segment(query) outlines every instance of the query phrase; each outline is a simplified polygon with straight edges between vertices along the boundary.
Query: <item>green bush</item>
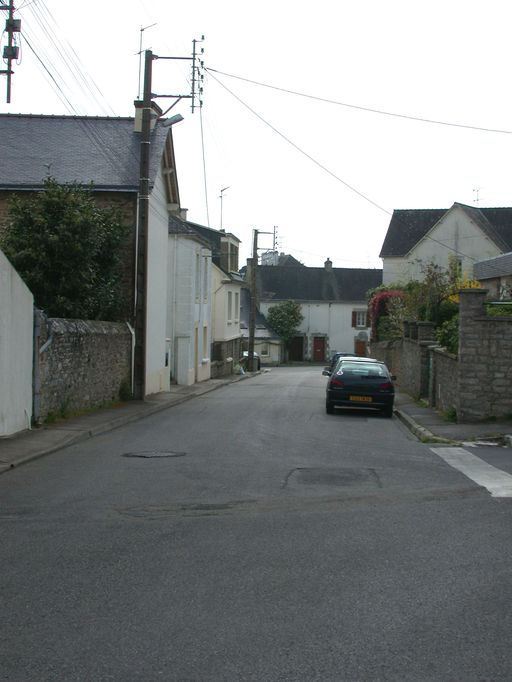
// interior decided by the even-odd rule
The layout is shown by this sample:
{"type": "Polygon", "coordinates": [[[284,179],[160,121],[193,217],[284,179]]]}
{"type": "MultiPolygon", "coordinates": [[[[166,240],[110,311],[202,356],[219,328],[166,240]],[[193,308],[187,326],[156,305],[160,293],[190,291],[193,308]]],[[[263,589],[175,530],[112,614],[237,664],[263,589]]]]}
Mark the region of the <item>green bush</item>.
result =
{"type": "Polygon", "coordinates": [[[436,331],[436,335],[438,343],[446,348],[451,353],[456,354],[458,353],[459,331],[459,316],[457,314],[442,324],[436,331]]]}
{"type": "Polygon", "coordinates": [[[488,316],[505,317],[512,316],[512,305],[505,303],[500,304],[486,304],[486,312],[488,316]]]}

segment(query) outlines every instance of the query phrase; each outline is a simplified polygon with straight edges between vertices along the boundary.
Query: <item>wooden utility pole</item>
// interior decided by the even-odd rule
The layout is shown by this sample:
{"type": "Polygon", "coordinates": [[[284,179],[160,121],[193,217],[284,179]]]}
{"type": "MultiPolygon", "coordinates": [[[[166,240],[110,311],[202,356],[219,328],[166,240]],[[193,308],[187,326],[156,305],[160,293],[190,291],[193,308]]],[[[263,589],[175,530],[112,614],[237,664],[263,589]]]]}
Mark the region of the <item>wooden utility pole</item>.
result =
{"type": "Polygon", "coordinates": [[[254,353],[255,329],[257,302],[257,284],[256,275],[258,260],[258,230],[254,229],[253,232],[253,244],[250,275],[250,285],[251,301],[249,317],[248,361],[248,368],[251,372],[255,370],[254,353]]]}
{"type": "Polygon", "coordinates": [[[14,1],[10,0],[8,4],[0,4],[0,10],[8,11],[8,18],[6,21],[5,28],[8,38],[8,44],[4,48],[2,56],[7,62],[7,70],[0,70],[0,74],[7,75],[7,91],[6,102],[11,103],[11,77],[13,73],[12,66],[12,62],[18,58],[19,54],[19,48],[14,42],[14,34],[20,32],[21,28],[21,20],[14,19],[14,1]]]}
{"type": "Polygon", "coordinates": [[[136,280],[135,321],[134,384],[133,391],[135,400],[144,400],[146,384],[146,336],[147,302],[148,260],[149,175],[150,144],[151,122],[151,98],[152,63],[153,55],[150,50],[145,50],[145,57],[141,137],[140,144],[140,159],[137,236],[136,247],[136,280]]]}

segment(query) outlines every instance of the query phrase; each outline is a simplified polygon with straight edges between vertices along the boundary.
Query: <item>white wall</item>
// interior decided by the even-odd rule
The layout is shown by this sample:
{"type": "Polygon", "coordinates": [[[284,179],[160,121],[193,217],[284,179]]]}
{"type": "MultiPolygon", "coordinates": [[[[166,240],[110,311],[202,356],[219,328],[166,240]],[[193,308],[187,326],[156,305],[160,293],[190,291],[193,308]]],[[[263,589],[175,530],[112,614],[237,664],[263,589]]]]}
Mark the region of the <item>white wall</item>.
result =
{"type": "Polygon", "coordinates": [[[31,293],[4,255],[0,250],[0,436],[7,436],[30,427],[32,412],[32,377],[33,355],[33,298],[31,293]]]}
{"type": "Polygon", "coordinates": [[[170,384],[170,368],[165,366],[166,354],[168,349],[166,328],[167,322],[168,270],[168,225],[167,202],[162,172],[160,168],[149,202],[148,267],[147,296],[146,355],[146,395],[169,390],[170,384]]]}
{"type": "Polygon", "coordinates": [[[210,325],[211,311],[211,252],[195,240],[183,235],[168,235],[168,269],[169,273],[168,288],[167,337],[171,339],[171,370],[173,380],[182,385],[190,385],[198,381],[209,379],[211,375],[211,361],[210,357],[211,335],[210,325]]]}
{"type": "Polygon", "coordinates": [[[453,206],[434,227],[405,258],[389,258],[383,259],[383,283],[404,282],[423,279],[420,261],[424,264],[433,263],[448,268],[450,256],[454,256],[461,261],[462,273],[466,274],[469,278],[473,278],[473,262],[496,256],[501,253],[497,247],[468,216],[460,206],[453,206]]]}
{"type": "Polygon", "coordinates": [[[240,283],[233,282],[227,278],[224,272],[214,264],[212,264],[212,325],[213,341],[229,341],[240,337],[240,309],[241,287],[240,283]],[[228,293],[231,293],[232,307],[232,313],[231,320],[228,319],[228,293]]]}
{"type": "MultiPolygon", "coordinates": [[[[326,358],[334,351],[355,352],[355,341],[359,333],[366,332],[369,340],[370,332],[370,327],[352,328],[352,312],[356,310],[365,312],[367,308],[366,303],[355,301],[357,302],[334,303],[301,303],[301,309],[304,319],[298,330],[299,334],[303,333],[307,339],[307,346],[305,359],[311,359],[313,351],[313,337],[318,336],[326,336],[326,358]]],[[[266,316],[269,308],[277,302],[266,302],[261,301],[260,310],[266,316]]]]}

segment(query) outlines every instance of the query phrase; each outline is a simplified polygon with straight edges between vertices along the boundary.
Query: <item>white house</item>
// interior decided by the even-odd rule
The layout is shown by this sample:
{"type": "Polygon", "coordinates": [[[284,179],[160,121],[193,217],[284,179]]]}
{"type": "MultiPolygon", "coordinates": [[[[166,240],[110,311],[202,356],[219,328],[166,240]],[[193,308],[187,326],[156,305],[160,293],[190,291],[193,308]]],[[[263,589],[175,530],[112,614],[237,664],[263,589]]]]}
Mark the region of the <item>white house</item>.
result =
{"type": "Polygon", "coordinates": [[[209,379],[211,375],[211,330],[210,326],[211,314],[212,255],[209,243],[198,235],[187,223],[176,216],[171,216],[168,221],[168,240],[167,323],[168,363],[170,379],[178,384],[188,385],[209,379]]]}
{"type": "Polygon", "coordinates": [[[365,355],[370,333],[370,325],[367,314],[367,291],[382,284],[382,271],[377,269],[333,268],[331,260],[327,259],[323,268],[312,268],[301,265],[293,266],[260,266],[257,270],[257,283],[259,310],[266,316],[271,306],[290,300],[299,303],[304,318],[289,349],[289,360],[325,362],[334,351],[345,351],[365,355]]]}
{"type": "Polygon", "coordinates": [[[422,266],[431,263],[447,268],[451,259],[456,258],[461,272],[472,279],[474,262],[495,257],[512,250],[512,208],[478,208],[456,203],[449,209],[394,210],[392,218],[380,254],[383,261],[383,284],[389,284],[423,279],[422,266]]]}
{"type": "Polygon", "coordinates": [[[238,271],[238,261],[240,240],[233,234],[224,230],[216,230],[187,220],[187,225],[197,234],[210,245],[212,257],[212,287],[211,328],[212,334],[211,367],[212,377],[216,377],[231,374],[241,355],[241,339],[240,320],[241,292],[243,280],[238,271]]]}

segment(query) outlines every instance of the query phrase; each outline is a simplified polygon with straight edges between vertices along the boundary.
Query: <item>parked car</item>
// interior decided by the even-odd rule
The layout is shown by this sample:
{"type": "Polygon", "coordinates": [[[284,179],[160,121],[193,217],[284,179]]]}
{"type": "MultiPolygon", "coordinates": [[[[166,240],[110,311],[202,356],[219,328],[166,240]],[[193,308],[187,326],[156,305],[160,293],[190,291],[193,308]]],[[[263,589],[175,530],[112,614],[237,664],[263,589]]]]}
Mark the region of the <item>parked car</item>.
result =
{"type": "Polygon", "coordinates": [[[335,407],[379,410],[387,417],[392,417],[394,401],[394,382],[395,378],[384,363],[374,359],[364,358],[346,358],[340,359],[334,369],[330,374],[326,389],[326,414],[333,414],[335,407]]]}
{"type": "Polygon", "coordinates": [[[354,354],[355,353],[345,352],[334,352],[330,359],[330,364],[324,368],[324,373],[326,369],[327,370],[332,371],[340,358],[345,357],[361,357],[354,354]]]}
{"type": "MultiPolygon", "coordinates": [[[[248,351],[244,351],[243,354],[242,358],[240,360],[240,364],[245,370],[248,366],[248,351]]],[[[256,352],[253,353],[254,357],[255,365],[257,370],[261,370],[261,360],[259,354],[256,352]]]]}
{"type": "Polygon", "coordinates": [[[357,362],[363,361],[372,362],[382,362],[376,359],[363,356],[352,355],[348,353],[344,353],[342,354],[334,354],[339,356],[332,359],[331,364],[325,367],[322,373],[325,376],[330,376],[334,370],[337,364],[342,360],[349,360],[357,362]]]}

